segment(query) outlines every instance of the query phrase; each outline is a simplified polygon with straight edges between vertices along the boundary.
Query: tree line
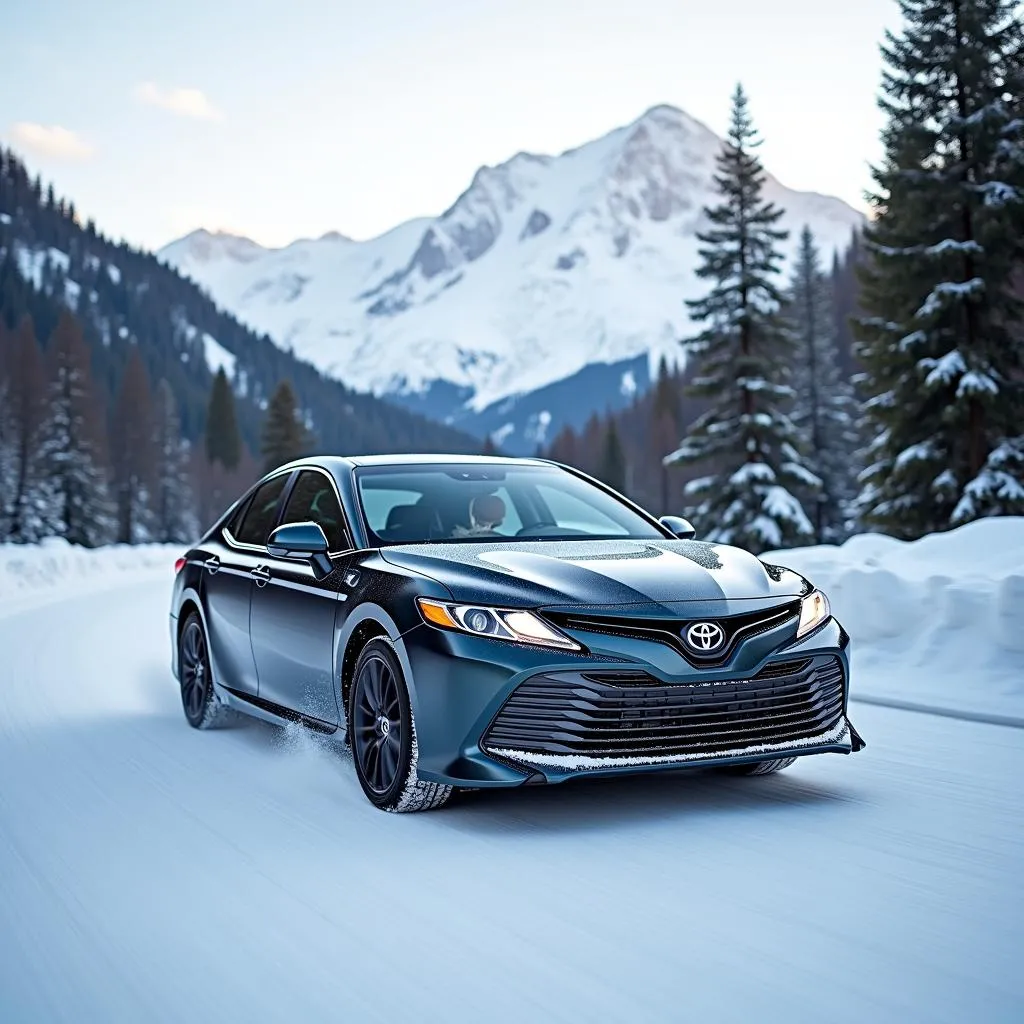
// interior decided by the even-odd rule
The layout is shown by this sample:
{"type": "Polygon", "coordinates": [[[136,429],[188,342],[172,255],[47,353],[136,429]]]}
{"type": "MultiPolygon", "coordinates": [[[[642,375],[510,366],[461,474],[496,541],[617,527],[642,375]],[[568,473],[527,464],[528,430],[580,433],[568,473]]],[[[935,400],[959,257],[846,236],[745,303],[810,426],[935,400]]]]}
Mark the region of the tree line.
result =
{"type": "Polygon", "coordinates": [[[592,422],[581,437],[568,430],[555,439],[548,454],[584,466],[627,492],[645,491],[649,505],[690,516],[702,537],[744,545],[755,552],[802,543],[840,541],[857,527],[912,539],[990,515],[1024,514],[1024,37],[1020,5],[1006,0],[900,0],[903,30],[885,36],[880,106],[886,116],[883,159],[873,170],[870,223],[828,279],[810,230],[803,231],[791,280],[780,285],[782,211],[764,198],[759,141],[742,87],[733,96],[730,128],[716,167],[717,202],[705,210],[698,274],[709,286],[705,295],[687,305],[698,332],[682,342],[687,358],[684,378],[663,366],[653,393],[629,411],[592,422]],[[644,447],[622,445],[629,434],[644,447]],[[844,344],[850,326],[856,342],[844,344]]]}
{"type": "Polygon", "coordinates": [[[282,380],[271,398],[262,428],[261,463],[250,452],[240,435],[234,392],[222,368],[216,375],[210,392],[202,446],[195,446],[183,437],[175,396],[166,378],[152,383],[137,349],[130,354],[109,417],[91,372],[90,352],[77,319],[65,310],[42,348],[27,314],[12,331],[0,319],[0,542],[33,543],[55,536],[89,548],[108,543],[190,542],[204,524],[214,519],[239,492],[263,472],[310,452],[315,439],[301,421],[291,382],[282,380]]]}

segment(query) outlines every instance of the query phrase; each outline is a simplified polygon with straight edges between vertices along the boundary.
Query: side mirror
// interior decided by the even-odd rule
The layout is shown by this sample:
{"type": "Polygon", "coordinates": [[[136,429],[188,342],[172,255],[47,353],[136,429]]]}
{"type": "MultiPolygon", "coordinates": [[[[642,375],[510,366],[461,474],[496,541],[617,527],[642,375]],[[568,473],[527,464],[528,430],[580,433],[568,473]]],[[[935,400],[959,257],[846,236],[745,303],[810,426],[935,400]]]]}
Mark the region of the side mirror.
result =
{"type": "Polygon", "coordinates": [[[658,521],[676,537],[680,539],[693,539],[696,535],[696,530],[688,520],[684,518],[675,516],[662,516],[658,521]]]}
{"type": "Polygon", "coordinates": [[[327,554],[329,546],[322,528],[315,522],[308,521],[281,525],[272,532],[267,546],[268,552],[272,557],[283,558],[300,558],[309,559],[312,563],[317,579],[321,579],[333,570],[327,554]]]}
{"type": "Polygon", "coordinates": [[[322,528],[315,522],[300,522],[283,525],[274,530],[269,540],[268,551],[273,557],[310,557],[315,554],[328,552],[328,543],[322,528]]]}

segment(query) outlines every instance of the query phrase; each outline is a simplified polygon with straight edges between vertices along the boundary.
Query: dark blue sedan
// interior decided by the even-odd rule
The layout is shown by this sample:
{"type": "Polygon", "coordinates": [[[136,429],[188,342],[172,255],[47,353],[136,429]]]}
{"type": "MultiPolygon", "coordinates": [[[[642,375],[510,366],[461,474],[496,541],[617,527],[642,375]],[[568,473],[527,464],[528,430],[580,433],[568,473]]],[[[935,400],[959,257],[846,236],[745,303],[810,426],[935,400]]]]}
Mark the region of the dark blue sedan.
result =
{"type": "Polygon", "coordinates": [[[776,772],[801,755],[854,752],[864,745],[848,717],[849,636],[831,615],[826,597],[800,575],[733,547],[697,541],[685,519],[657,519],[608,488],[574,470],[542,460],[413,455],[362,458],[316,457],[282,467],[253,486],[178,563],[171,612],[173,662],[187,722],[200,730],[223,724],[238,712],[346,736],[363,792],[380,809],[404,811],[439,807],[456,789],[551,784],[582,776],[686,768],[714,768],[748,776],[776,772]]]}

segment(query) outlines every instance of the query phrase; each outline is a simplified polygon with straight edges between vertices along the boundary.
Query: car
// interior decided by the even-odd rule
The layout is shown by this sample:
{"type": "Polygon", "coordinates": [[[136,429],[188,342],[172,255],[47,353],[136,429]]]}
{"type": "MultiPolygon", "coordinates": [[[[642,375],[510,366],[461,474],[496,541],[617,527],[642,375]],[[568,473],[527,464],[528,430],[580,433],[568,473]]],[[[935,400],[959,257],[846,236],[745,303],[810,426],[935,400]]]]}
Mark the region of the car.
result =
{"type": "Polygon", "coordinates": [[[855,752],[865,744],[848,719],[850,637],[831,614],[827,597],[801,575],[732,546],[698,541],[686,519],[654,516],[583,472],[545,460],[470,456],[309,457],[269,473],[231,506],[194,547],[177,560],[170,621],[173,667],[188,725],[205,731],[242,714],[340,736],[351,746],[356,776],[368,800],[385,811],[440,808],[457,790],[554,784],[581,777],[708,767],[742,775],[769,775],[810,754],[855,752]]]}

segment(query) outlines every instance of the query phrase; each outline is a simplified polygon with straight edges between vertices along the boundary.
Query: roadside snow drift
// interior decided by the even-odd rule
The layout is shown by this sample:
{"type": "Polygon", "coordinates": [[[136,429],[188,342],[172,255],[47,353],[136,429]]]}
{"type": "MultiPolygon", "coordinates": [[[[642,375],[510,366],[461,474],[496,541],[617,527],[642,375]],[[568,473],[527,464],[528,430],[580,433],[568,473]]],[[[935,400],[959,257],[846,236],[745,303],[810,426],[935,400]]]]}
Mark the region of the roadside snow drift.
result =
{"type": "Polygon", "coordinates": [[[169,596],[174,561],[185,549],[185,545],[116,545],[94,550],[74,546],[61,539],[52,539],[37,545],[0,545],[0,616],[54,601],[148,580],[166,578],[169,596]]]}
{"type": "Polygon", "coordinates": [[[818,546],[771,553],[763,557],[803,573],[829,596],[833,611],[853,638],[852,694],[912,700],[956,709],[1021,715],[1024,711],[1024,518],[1008,517],[977,521],[952,531],[909,543],[874,534],[857,535],[841,546],[818,546]]]}

